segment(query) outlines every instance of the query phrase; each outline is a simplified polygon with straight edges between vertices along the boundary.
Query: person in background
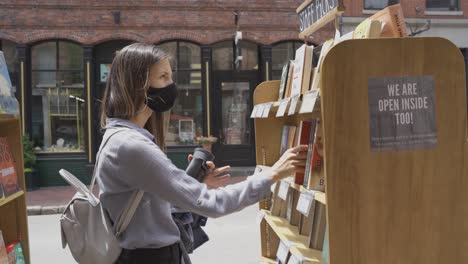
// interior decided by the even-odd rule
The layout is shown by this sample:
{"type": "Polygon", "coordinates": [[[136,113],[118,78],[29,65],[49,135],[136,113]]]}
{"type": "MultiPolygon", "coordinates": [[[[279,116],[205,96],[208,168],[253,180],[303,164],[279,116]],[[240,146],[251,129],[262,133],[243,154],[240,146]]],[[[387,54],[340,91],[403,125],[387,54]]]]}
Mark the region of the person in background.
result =
{"type": "MultiPolygon", "coordinates": [[[[164,113],[171,109],[177,96],[177,88],[172,79],[172,72],[168,57],[162,50],[153,45],[137,43],[125,47],[116,54],[112,64],[103,98],[101,122],[106,129],[104,139],[113,134],[104,148],[100,149],[100,162],[96,166],[102,206],[108,212],[111,219],[115,222],[122,212],[123,208],[135,190],[144,190],[144,195],[131,222],[119,239],[122,251],[117,263],[138,264],[152,263],[169,264],[189,263],[190,259],[182,254],[179,230],[171,215],[171,207],[176,206],[187,211],[208,217],[220,217],[240,210],[259,201],[269,189],[271,184],[305,169],[307,146],[300,146],[290,149],[269,169],[250,177],[246,181],[220,188],[210,189],[206,184],[201,183],[189,176],[182,170],[178,169],[164,153],[164,113]],[[156,136],[149,132],[150,127],[156,136]]],[[[230,167],[224,167],[210,172],[208,177],[214,177],[225,173],[230,167]]]]}

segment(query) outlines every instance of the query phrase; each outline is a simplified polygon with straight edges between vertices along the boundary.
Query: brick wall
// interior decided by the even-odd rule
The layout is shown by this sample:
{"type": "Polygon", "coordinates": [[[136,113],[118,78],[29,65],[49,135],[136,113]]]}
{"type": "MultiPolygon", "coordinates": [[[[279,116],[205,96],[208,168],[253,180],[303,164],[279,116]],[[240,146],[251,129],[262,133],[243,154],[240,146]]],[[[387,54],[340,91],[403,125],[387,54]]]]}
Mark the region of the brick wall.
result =
{"type": "Polygon", "coordinates": [[[193,0],[189,1],[175,0],[158,1],[70,0],[66,1],[56,0],[37,0],[33,1],[19,0],[13,2],[9,0],[0,0],[0,38],[6,39],[23,44],[29,44],[46,39],[67,39],[88,45],[95,44],[114,39],[124,39],[143,42],[156,43],[166,40],[179,39],[190,40],[200,44],[210,44],[223,40],[232,39],[235,28],[233,14],[234,9],[240,11],[240,30],[244,32],[244,39],[261,44],[270,44],[281,41],[297,39],[298,29],[298,20],[295,10],[301,4],[303,0],[262,0],[256,1],[228,0],[193,0]],[[120,24],[114,23],[114,15],[116,11],[120,11],[120,24]]]}

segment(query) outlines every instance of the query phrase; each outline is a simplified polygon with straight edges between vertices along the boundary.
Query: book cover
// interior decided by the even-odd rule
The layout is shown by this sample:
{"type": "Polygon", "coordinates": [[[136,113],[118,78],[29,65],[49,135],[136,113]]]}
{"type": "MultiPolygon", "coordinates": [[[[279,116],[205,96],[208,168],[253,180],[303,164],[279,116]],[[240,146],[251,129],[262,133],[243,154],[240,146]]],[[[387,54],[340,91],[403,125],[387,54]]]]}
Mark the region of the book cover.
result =
{"type": "Polygon", "coordinates": [[[395,4],[397,5],[392,5],[385,8],[376,13],[368,18],[370,20],[376,20],[381,22],[382,26],[380,37],[406,37],[408,36],[402,8],[400,4],[395,4]]]}
{"type": "Polygon", "coordinates": [[[10,264],[24,264],[26,263],[24,257],[23,251],[21,245],[22,244],[18,242],[10,244],[6,248],[7,252],[9,261],[10,264]]]}
{"type": "Polygon", "coordinates": [[[325,181],[323,167],[324,163],[323,156],[323,146],[321,134],[321,125],[320,120],[317,120],[316,129],[314,139],[313,149],[312,153],[311,164],[309,179],[308,187],[307,188],[311,190],[315,190],[325,192],[325,181]]]}
{"type": "Polygon", "coordinates": [[[294,60],[291,60],[290,62],[288,75],[286,89],[284,98],[288,98],[291,97],[292,83],[294,71],[294,60]]]}
{"type": "Polygon", "coordinates": [[[2,184],[5,197],[7,197],[19,191],[18,180],[16,170],[14,166],[14,161],[13,157],[8,141],[7,137],[0,137],[0,181],[2,184]]]}
{"type": "Polygon", "coordinates": [[[295,56],[294,67],[292,82],[291,96],[300,95],[302,90],[302,85],[303,75],[305,63],[306,47],[306,43],[296,50],[295,56]]]}
{"type": "Polygon", "coordinates": [[[6,197],[5,197],[3,189],[3,186],[0,180],[0,202],[4,200],[5,200],[6,197]]]}
{"type": "Polygon", "coordinates": [[[293,147],[294,142],[296,134],[297,127],[295,126],[289,126],[288,138],[287,149],[289,149],[293,147]]]}
{"type": "Polygon", "coordinates": [[[0,231],[0,264],[9,264],[7,252],[3,236],[1,229],[0,231]]]}
{"type": "Polygon", "coordinates": [[[301,213],[296,209],[297,207],[300,195],[300,191],[293,189],[292,191],[291,208],[292,212],[291,210],[290,224],[293,226],[297,226],[299,225],[301,213]]]}
{"type": "Polygon", "coordinates": [[[280,156],[284,154],[284,153],[287,149],[289,134],[289,126],[283,126],[281,141],[280,154],[280,156]]]}
{"type": "MultiPolygon", "coordinates": [[[[296,145],[307,145],[309,142],[311,129],[312,127],[312,121],[310,120],[304,120],[300,122],[300,128],[298,131],[297,139],[296,141],[296,145]]],[[[296,172],[295,176],[295,180],[294,180],[296,184],[303,185],[304,183],[304,178],[305,172],[296,172]]]]}
{"type": "Polygon", "coordinates": [[[282,201],[282,199],[278,196],[280,184],[280,182],[277,182],[275,185],[274,191],[272,195],[272,202],[270,212],[271,210],[271,215],[275,216],[279,216],[281,211],[282,201]]]}
{"type": "Polygon", "coordinates": [[[0,51],[0,114],[6,114],[19,115],[19,106],[18,102],[15,97],[12,90],[12,86],[7,67],[6,61],[2,51],[0,51]]]}
{"type": "Polygon", "coordinates": [[[356,28],[353,33],[353,38],[355,39],[372,38],[376,38],[380,37],[382,29],[382,25],[381,21],[369,19],[365,19],[364,21],[359,24],[356,28]]]}
{"type": "Polygon", "coordinates": [[[325,205],[320,203],[318,203],[315,208],[315,212],[314,216],[312,229],[309,238],[309,247],[314,249],[321,250],[323,249],[323,245],[325,236],[326,222],[326,212],[325,205]]]}
{"type": "Polygon", "coordinates": [[[306,46],[305,51],[304,67],[302,80],[301,89],[301,93],[303,94],[309,90],[311,85],[310,83],[311,81],[311,77],[313,74],[313,46],[306,46]]]}
{"type": "Polygon", "coordinates": [[[299,232],[300,234],[308,237],[309,236],[312,229],[313,222],[315,211],[316,205],[319,203],[315,200],[316,199],[312,200],[308,216],[307,217],[301,214],[301,218],[299,228],[299,232]]]}
{"type": "Polygon", "coordinates": [[[312,70],[313,72],[313,77],[312,81],[310,85],[310,90],[320,89],[319,85],[321,72],[320,70],[324,59],[324,58],[328,53],[330,51],[334,44],[334,40],[332,39],[328,39],[322,46],[317,64],[317,66],[312,70]]]}
{"type": "Polygon", "coordinates": [[[285,95],[286,88],[288,81],[288,76],[290,64],[289,62],[283,66],[279,91],[278,101],[283,99],[285,95]]]}
{"type": "Polygon", "coordinates": [[[313,151],[314,142],[316,126],[316,119],[312,119],[311,122],[311,127],[309,135],[308,147],[307,158],[305,167],[304,178],[303,186],[307,188],[309,183],[310,174],[312,157],[313,151]]]}

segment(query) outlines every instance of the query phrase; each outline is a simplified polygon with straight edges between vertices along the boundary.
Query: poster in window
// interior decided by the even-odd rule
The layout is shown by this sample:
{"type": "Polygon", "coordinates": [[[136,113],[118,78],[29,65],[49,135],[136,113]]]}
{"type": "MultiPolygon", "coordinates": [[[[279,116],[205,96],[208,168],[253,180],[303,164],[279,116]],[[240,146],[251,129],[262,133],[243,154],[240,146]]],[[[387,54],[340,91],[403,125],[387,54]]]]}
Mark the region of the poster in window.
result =
{"type": "Polygon", "coordinates": [[[111,64],[100,64],[100,81],[105,83],[107,80],[110,70],[111,64]]]}
{"type": "Polygon", "coordinates": [[[0,114],[4,113],[5,114],[19,115],[19,105],[14,95],[11,81],[9,75],[5,58],[4,57],[3,52],[0,51],[0,114]]]}
{"type": "Polygon", "coordinates": [[[194,128],[194,123],[192,119],[183,119],[179,120],[179,137],[181,142],[188,142],[193,141],[195,136],[194,133],[195,129],[194,128]]]}

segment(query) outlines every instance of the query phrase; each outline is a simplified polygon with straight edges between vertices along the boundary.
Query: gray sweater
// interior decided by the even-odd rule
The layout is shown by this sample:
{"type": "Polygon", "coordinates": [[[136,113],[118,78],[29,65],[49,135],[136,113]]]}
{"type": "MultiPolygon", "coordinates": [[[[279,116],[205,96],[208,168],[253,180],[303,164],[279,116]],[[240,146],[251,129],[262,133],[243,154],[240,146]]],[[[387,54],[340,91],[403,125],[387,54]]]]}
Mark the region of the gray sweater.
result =
{"type": "Polygon", "coordinates": [[[127,229],[120,238],[121,247],[128,249],[141,248],[159,248],[179,242],[179,231],[171,216],[171,205],[208,217],[220,217],[240,210],[259,201],[264,193],[268,191],[271,184],[268,176],[271,172],[267,170],[248,178],[244,182],[217,189],[208,189],[205,184],[200,183],[175,166],[154,142],[154,137],[146,130],[127,120],[112,118],[107,121],[107,128],[104,138],[108,137],[117,128],[127,128],[110,138],[106,146],[101,151],[100,161],[97,165],[97,179],[100,189],[100,198],[103,206],[109,213],[111,218],[115,223],[133,192],[137,189],[146,191],[134,216],[127,229]]]}

